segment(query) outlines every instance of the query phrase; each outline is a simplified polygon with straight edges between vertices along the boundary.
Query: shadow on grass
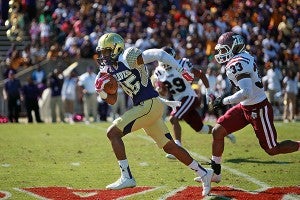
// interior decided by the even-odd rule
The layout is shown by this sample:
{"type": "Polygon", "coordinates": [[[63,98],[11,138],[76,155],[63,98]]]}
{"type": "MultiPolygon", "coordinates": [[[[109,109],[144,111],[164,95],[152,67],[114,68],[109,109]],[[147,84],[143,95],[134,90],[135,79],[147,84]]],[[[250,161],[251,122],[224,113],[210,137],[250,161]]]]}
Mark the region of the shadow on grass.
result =
{"type": "Polygon", "coordinates": [[[271,160],[273,161],[267,161],[257,160],[253,158],[237,158],[233,159],[226,159],[226,162],[237,163],[254,163],[269,164],[289,164],[294,162],[289,162],[277,161],[271,160]]]}

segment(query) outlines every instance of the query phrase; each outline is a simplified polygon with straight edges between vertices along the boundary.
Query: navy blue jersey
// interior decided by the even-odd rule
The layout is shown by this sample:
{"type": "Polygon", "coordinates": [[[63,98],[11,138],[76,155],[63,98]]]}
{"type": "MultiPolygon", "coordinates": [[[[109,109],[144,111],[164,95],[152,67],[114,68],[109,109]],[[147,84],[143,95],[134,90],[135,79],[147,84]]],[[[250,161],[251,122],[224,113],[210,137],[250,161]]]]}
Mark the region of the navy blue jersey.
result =
{"type": "Polygon", "coordinates": [[[113,75],[121,86],[126,94],[127,94],[132,98],[134,105],[138,105],[141,102],[158,96],[158,94],[154,89],[149,78],[148,74],[142,74],[144,73],[148,73],[148,72],[145,65],[143,70],[139,70],[135,68],[126,67],[124,63],[119,61],[117,69],[113,68],[108,69],[109,73],[113,75]],[[142,81],[142,76],[147,76],[147,81],[142,81]]]}

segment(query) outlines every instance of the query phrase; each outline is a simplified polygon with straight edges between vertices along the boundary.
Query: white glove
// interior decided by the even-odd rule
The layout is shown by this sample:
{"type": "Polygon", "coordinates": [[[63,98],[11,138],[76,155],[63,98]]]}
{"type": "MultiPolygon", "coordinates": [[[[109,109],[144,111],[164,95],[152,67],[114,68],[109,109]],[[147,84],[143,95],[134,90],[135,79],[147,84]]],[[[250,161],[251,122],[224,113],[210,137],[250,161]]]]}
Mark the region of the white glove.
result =
{"type": "Polygon", "coordinates": [[[167,105],[167,106],[171,107],[173,112],[176,111],[176,107],[177,107],[181,106],[181,102],[179,101],[173,101],[167,100],[163,98],[159,97],[161,101],[167,105]]]}
{"type": "Polygon", "coordinates": [[[212,91],[208,88],[207,90],[206,88],[206,102],[207,104],[214,101],[216,98],[212,91]]]}

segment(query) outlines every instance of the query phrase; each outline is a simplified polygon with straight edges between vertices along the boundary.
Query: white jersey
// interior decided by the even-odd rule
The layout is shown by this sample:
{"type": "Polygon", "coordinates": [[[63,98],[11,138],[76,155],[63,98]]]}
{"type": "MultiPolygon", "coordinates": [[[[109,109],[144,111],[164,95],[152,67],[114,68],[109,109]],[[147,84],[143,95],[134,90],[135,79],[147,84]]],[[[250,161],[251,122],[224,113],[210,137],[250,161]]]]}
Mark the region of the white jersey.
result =
{"type": "Polygon", "coordinates": [[[266,99],[266,95],[264,91],[263,85],[261,81],[261,77],[259,76],[257,67],[253,57],[248,53],[247,52],[243,52],[233,57],[226,65],[226,73],[229,79],[234,85],[239,87],[238,79],[239,79],[243,78],[243,74],[249,74],[252,81],[252,92],[253,90],[251,97],[248,98],[241,102],[242,105],[251,105],[256,104],[266,99]]]}
{"type": "MultiPolygon", "coordinates": [[[[154,78],[163,83],[168,89],[170,96],[171,97],[175,100],[180,101],[183,97],[188,96],[194,96],[196,97],[197,95],[193,89],[191,88],[191,84],[184,78],[182,76],[180,72],[179,72],[173,67],[163,65],[163,63],[159,63],[154,72],[154,78]]],[[[189,71],[193,67],[189,60],[185,58],[176,61],[180,64],[181,68],[182,67],[187,71],[189,71]]]]}

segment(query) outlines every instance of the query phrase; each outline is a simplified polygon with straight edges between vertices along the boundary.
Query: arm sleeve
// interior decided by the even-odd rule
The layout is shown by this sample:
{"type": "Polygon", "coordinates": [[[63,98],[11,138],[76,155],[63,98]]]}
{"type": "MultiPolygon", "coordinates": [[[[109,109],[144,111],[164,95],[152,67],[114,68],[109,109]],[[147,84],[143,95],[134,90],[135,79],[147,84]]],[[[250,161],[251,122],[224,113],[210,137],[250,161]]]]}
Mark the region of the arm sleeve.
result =
{"type": "Polygon", "coordinates": [[[234,94],[230,96],[224,98],[223,100],[223,104],[227,105],[228,104],[235,104],[240,102],[243,101],[251,96],[253,91],[252,90],[252,82],[250,78],[244,78],[240,80],[239,79],[238,84],[240,88],[241,89],[234,94]]]}
{"type": "Polygon", "coordinates": [[[163,63],[176,68],[177,69],[181,68],[180,67],[178,62],[170,55],[166,52],[161,49],[148,49],[150,50],[145,50],[142,54],[143,60],[145,64],[150,63],[156,61],[158,61],[163,62],[163,63]]]}

